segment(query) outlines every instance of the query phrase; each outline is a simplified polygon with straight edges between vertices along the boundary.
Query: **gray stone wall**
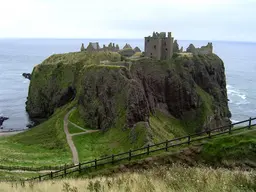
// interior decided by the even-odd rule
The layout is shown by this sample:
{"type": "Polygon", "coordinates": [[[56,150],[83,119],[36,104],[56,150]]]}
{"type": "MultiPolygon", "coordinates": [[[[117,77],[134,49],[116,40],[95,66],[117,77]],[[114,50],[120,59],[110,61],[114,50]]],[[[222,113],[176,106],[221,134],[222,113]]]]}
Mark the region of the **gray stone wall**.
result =
{"type": "Polygon", "coordinates": [[[202,48],[194,48],[196,47],[192,44],[190,44],[186,51],[196,55],[203,55],[212,54],[213,52],[213,48],[212,43],[209,43],[205,46],[200,47],[202,48]]]}
{"type": "Polygon", "coordinates": [[[157,33],[154,32],[152,37],[145,37],[145,47],[144,51],[146,52],[143,54],[147,57],[154,58],[160,60],[170,59],[172,57],[173,53],[173,39],[170,32],[168,33],[168,37],[166,37],[166,33],[165,32],[157,33]]]}

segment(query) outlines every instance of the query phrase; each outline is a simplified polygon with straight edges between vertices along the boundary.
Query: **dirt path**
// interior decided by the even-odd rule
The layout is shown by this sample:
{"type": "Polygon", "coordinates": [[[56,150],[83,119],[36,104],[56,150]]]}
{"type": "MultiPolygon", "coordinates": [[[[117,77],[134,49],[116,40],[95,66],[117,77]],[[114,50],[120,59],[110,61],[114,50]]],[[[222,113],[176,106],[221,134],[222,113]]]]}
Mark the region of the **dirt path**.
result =
{"type": "Polygon", "coordinates": [[[80,129],[84,131],[88,131],[87,130],[81,127],[74,123],[70,121],[68,122],[77,128],[80,129]]]}
{"type": "Polygon", "coordinates": [[[72,135],[69,133],[68,128],[68,118],[70,114],[75,108],[74,108],[71,110],[65,115],[64,120],[64,131],[66,135],[67,141],[72,153],[73,158],[73,162],[75,165],[79,164],[79,159],[77,150],[74,144],[72,139],[72,135]]]}
{"type": "Polygon", "coordinates": [[[87,130],[84,132],[71,134],[71,136],[74,136],[86,134],[97,132],[99,132],[99,130],[87,130]]]}
{"type": "Polygon", "coordinates": [[[77,108],[74,108],[72,109],[65,115],[64,120],[64,130],[66,135],[67,141],[71,150],[73,158],[73,162],[75,165],[79,164],[79,159],[77,150],[72,139],[72,136],[87,134],[95,132],[97,132],[100,130],[87,130],[79,126],[74,123],[69,121],[68,118],[72,111],[76,109],[77,108]],[[69,133],[68,127],[68,123],[70,123],[76,127],[84,131],[84,132],[72,134],[69,133]]]}

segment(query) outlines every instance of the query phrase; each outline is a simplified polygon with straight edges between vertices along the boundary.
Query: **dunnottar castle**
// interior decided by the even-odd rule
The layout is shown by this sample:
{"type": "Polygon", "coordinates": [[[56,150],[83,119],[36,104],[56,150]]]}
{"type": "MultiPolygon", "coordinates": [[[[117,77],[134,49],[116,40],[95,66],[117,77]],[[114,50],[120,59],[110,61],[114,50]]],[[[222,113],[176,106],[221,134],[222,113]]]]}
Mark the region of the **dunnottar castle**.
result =
{"type": "MultiPolygon", "coordinates": [[[[167,36],[165,32],[157,33],[159,32],[153,32],[152,36],[145,37],[144,47],[144,51],[142,54],[143,56],[153,58],[159,60],[164,60],[172,58],[173,54],[176,53],[188,53],[196,55],[203,55],[212,54],[213,52],[213,48],[212,43],[209,43],[205,46],[200,47],[202,48],[197,48],[192,44],[190,44],[186,51],[183,51],[183,47],[179,48],[179,46],[176,39],[175,41],[173,37],[172,38],[172,33],[168,31],[167,36]]],[[[132,48],[131,45],[127,44],[121,49],[120,49],[118,44],[112,43],[111,42],[108,46],[104,45],[101,49],[98,42],[90,42],[86,49],[85,50],[84,44],[82,44],[81,49],[81,51],[93,52],[106,51],[118,52],[119,53],[123,56],[127,57],[131,57],[135,55],[137,53],[141,53],[141,51],[138,47],[132,48]]]]}

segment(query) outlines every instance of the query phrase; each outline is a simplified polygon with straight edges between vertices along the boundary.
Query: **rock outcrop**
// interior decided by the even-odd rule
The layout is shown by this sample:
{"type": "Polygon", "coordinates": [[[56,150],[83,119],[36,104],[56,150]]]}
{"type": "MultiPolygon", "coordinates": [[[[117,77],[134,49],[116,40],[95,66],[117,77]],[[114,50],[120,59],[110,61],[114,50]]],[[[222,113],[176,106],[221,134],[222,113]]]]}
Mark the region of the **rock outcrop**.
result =
{"type": "Polygon", "coordinates": [[[8,117],[4,117],[0,116],[0,128],[2,128],[3,122],[9,119],[8,117]]]}
{"type": "Polygon", "coordinates": [[[31,80],[31,74],[29,73],[23,73],[22,76],[27,79],[31,80]]]}
{"type": "Polygon", "coordinates": [[[231,115],[228,108],[224,63],[216,54],[206,55],[195,55],[188,57],[179,55],[170,61],[159,61],[148,58],[141,58],[134,61],[130,62],[129,67],[122,66],[120,54],[118,58],[118,53],[105,53],[85,54],[69,53],[71,54],[57,55],[52,56],[39,65],[34,68],[31,79],[27,104],[26,108],[30,116],[34,117],[47,118],[59,107],[68,103],[73,99],[77,100],[80,115],[89,127],[96,128],[107,131],[109,128],[114,127],[122,129],[133,128],[142,122],[145,128],[150,133],[150,119],[158,114],[159,110],[164,115],[173,119],[176,119],[185,130],[190,133],[228,124],[231,115]],[[111,61],[106,65],[99,64],[102,59],[111,61]],[[116,65],[110,65],[112,61],[116,65]]]}

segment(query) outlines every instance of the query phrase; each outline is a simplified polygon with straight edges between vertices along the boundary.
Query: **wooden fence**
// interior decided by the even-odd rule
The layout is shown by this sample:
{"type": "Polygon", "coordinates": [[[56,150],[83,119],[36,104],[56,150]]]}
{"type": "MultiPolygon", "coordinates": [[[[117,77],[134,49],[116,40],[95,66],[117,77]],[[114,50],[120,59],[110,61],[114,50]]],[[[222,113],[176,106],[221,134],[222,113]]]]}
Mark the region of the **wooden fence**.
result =
{"type": "Polygon", "coordinates": [[[41,171],[45,171],[49,170],[50,171],[63,169],[73,167],[74,165],[75,164],[71,164],[69,165],[53,166],[47,166],[35,167],[31,167],[15,166],[8,166],[0,165],[0,170],[4,170],[11,171],[15,170],[28,171],[33,171],[37,172],[41,171]]]}
{"type": "Polygon", "coordinates": [[[246,129],[251,129],[256,127],[256,123],[253,124],[253,120],[256,120],[256,118],[250,118],[250,119],[235,123],[226,126],[220,127],[214,129],[203,131],[198,133],[176,138],[152,145],[148,145],[144,147],[137,149],[128,151],[123,153],[115,154],[110,155],[100,159],[96,159],[75,165],[70,167],[66,167],[57,171],[51,172],[48,174],[41,175],[37,177],[24,180],[27,181],[41,181],[49,179],[60,178],[66,177],[68,175],[76,172],[80,173],[83,171],[91,169],[91,168],[96,169],[101,166],[109,164],[113,164],[120,161],[127,160],[131,161],[134,158],[139,157],[144,155],[148,155],[154,152],[161,151],[168,151],[169,148],[173,148],[178,146],[189,145],[197,141],[203,140],[207,138],[211,138],[225,134],[230,134],[239,130],[246,129]],[[236,128],[235,125],[242,125],[236,128]]]}

